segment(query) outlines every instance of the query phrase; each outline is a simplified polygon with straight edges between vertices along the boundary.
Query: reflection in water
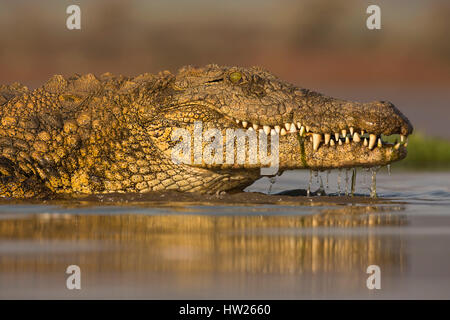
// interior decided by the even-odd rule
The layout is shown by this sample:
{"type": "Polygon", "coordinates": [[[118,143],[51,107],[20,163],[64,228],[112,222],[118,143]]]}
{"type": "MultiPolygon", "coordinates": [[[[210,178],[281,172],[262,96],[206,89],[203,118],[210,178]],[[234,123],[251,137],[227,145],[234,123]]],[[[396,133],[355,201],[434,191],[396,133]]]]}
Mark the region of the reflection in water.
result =
{"type": "Polygon", "coordinates": [[[149,215],[139,214],[93,215],[41,214],[0,220],[0,273],[12,273],[25,272],[34,274],[59,273],[69,264],[78,264],[88,274],[103,273],[121,274],[129,272],[136,275],[153,272],[177,275],[186,280],[194,273],[213,278],[217,274],[282,275],[327,272],[359,273],[371,264],[382,265],[385,272],[402,272],[406,264],[404,244],[400,236],[391,235],[382,237],[369,231],[378,226],[400,226],[406,224],[406,218],[398,213],[404,208],[396,206],[346,206],[328,209],[318,209],[318,213],[309,215],[223,215],[219,216],[190,214],[149,215]]]}

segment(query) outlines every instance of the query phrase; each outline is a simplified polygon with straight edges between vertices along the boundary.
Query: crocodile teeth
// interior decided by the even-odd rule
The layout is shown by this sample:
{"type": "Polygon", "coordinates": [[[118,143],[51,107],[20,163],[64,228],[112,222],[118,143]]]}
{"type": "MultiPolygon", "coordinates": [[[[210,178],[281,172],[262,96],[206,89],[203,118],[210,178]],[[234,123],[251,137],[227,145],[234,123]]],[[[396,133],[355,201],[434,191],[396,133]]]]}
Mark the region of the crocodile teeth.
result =
{"type": "Polygon", "coordinates": [[[363,130],[361,130],[361,135],[364,135],[365,133],[365,131],[363,130]]]}
{"type": "Polygon", "coordinates": [[[286,130],[283,128],[281,128],[280,134],[283,136],[287,134],[286,130]]]}
{"type": "Polygon", "coordinates": [[[291,124],[289,132],[290,131],[292,133],[298,132],[297,131],[296,126],[293,124],[291,124]]]}
{"type": "Polygon", "coordinates": [[[354,132],[354,128],[352,127],[349,128],[350,132],[350,135],[353,136],[354,132]]]}
{"type": "Polygon", "coordinates": [[[273,129],[271,129],[270,133],[271,135],[275,135],[278,133],[273,129]]]}
{"type": "Polygon", "coordinates": [[[364,138],[363,144],[364,146],[368,146],[368,143],[367,138],[364,138]]]}
{"type": "Polygon", "coordinates": [[[347,133],[348,132],[344,129],[340,132],[342,132],[342,137],[346,137],[347,133]]]}
{"type": "Polygon", "coordinates": [[[340,145],[342,145],[343,144],[341,140],[339,138],[338,143],[340,145]]]}
{"type": "Polygon", "coordinates": [[[315,152],[318,148],[322,138],[322,135],[320,134],[315,134],[311,135],[313,136],[313,149],[315,152]]]}
{"type": "Polygon", "coordinates": [[[271,133],[271,128],[268,126],[263,126],[263,129],[267,136],[268,134],[269,136],[270,131],[271,133]]]}
{"type": "Polygon", "coordinates": [[[378,147],[382,147],[382,142],[381,138],[379,138],[377,144],[378,147]]]}
{"type": "Polygon", "coordinates": [[[287,131],[291,130],[290,129],[291,124],[289,123],[285,123],[284,125],[287,131]]]}
{"type": "Polygon", "coordinates": [[[338,141],[339,139],[339,133],[335,133],[334,136],[335,136],[335,140],[338,141]]]}
{"type": "Polygon", "coordinates": [[[400,143],[398,143],[393,147],[397,150],[398,150],[400,146],[400,143]]]}
{"type": "Polygon", "coordinates": [[[306,132],[309,132],[310,131],[310,127],[308,126],[304,127],[306,128],[306,132]]]}
{"type": "Polygon", "coordinates": [[[324,137],[325,137],[325,141],[324,141],[327,146],[329,142],[330,142],[331,136],[330,134],[329,134],[325,134],[324,137]]]}
{"type": "Polygon", "coordinates": [[[247,130],[250,131],[254,131],[253,127],[251,127],[247,130]]]}
{"type": "Polygon", "coordinates": [[[240,120],[236,119],[235,120],[238,125],[240,122],[240,120]]]}
{"type": "Polygon", "coordinates": [[[245,129],[247,127],[248,123],[247,121],[242,121],[242,125],[245,129]]]}
{"type": "Polygon", "coordinates": [[[297,127],[299,130],[302,126],[300,122],[297,122],[297,127]]]}
{"type": "Polygon", "coordinates": [[[349,137],[346,136],[345,141],[346,144],[349,144],[350,142],[349,137]]]}
{"type": "Polygon", "coordinates": [[[370,134],[369,137],[369,147],[368,145],[369,150],[372,150],[375,145],[376,141],[376,135],[374,134],[370,134]]]}
{"type": "Polygon", "coordinates": [[[359,135],[357,135],[359,134],[355,132],[353,135],[353,141],[356,142],[360,142],[361,140],[359,135]]]}
{"type": "Polygon", "coordinates": [[[335,146],[335,144],[334,140],[330,140],[330,144],[331,146],[335,146]]]}
{"type": "Polygon", "coordinates": [[[305,132],[305,127],[303,126],[301,126],[300,131],[300,136],[303,136],[305,132]]]}
{"type": "Polygon", "coordinates": [[[401,143],[404,143],[405,141],[405,136],[404,135],[400,135],[400,139],[401,143]]]}
{"type": "Polygon", "coordinates": [[[253,128],[256,130],[254,131],[258,130],[259,126],[258,124],[253,124],[253,128]]]}
{"type": "Polygon", "coordinates": [[[274,128],[277,133],[280,133],[280,126],[276,125],[274,128]]]}

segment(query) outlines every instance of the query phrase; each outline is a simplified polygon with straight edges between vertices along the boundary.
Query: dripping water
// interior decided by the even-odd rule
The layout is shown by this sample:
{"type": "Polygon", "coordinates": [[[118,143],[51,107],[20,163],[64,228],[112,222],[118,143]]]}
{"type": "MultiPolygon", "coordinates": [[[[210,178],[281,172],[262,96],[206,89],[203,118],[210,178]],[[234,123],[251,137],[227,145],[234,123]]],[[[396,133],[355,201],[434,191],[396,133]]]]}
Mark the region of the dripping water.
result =
{"type": "Polygon", "coordinates": [[[268,194],[271,194],[272,190],[272,186],[276,183],[276,178],[277,177],[273,176],[269,178],[269,183],[270,181],[268,192],[268,194]]]}
{"type": "Polygon", "coordinates": [[[356,183],[356,175],[357,171],[356,168],[352,168],[352,172],[351,189],[351,196],[354,196],[356,183]]]}
{"type": "Polygon", "coordinates": [[[309,198],[310,194],[311,187],[312,181],[312,170],[310,169],[309,181],[308,182],[307,195],[309,198]]]}
{"type": "Polygon", "coordinates": [[[329,178],[330,170],[327,170],[326,177],[326,190],[330,189],[329,188],[329,178]]]}
{"type": "Polygon", "coordinates": [[[376,176],[377,172],[379,169],[379,167],[374,167],[370,169],[372,173],[372,182],[370,190],[370,197],[373,198],[377,198],[376,189],[376,176]]]}
{"type": "Polygon", "coordinates": [[[348,173],[349,169],[345,169],[345,196],[348,196],[348,186],[349,180],[348,173]]]}
{"type": "Polygon", "coordinates": [[[319,188],[317,192],[317,195],[322,196],[326,195],[323,184],[323,181],[322,176],[319,175],[320,184],[319,188]]]}
{"type": "Polygon", "coordinates": [[[338,172],[337,180],[338,192],[338,196],[340,196],[341,192],[341,175],[342,169],[339,169],[338,172]]]}

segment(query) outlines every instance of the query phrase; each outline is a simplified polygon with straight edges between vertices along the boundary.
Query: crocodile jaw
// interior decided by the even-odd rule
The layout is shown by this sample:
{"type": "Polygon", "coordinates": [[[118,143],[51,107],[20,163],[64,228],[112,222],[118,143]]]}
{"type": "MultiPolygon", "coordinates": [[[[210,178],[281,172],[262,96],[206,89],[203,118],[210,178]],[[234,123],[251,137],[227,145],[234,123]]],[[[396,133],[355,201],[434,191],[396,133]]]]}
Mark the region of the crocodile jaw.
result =
{"type": "Polygon", "coordinates": [[[406,144],[387,144],[377,145],[370,149],[362,142],[349,141],[346,143],[331,145],[322,145],[316,150],[314,150],[314,145],[308,136],[302,137],[298,134],[295,135],[288,135],[280,137],[279,148],[280,169],[285,170],[291,169],[308,168],[315,170],[324,170],[338,168],[365,167],[383,166],[402,159],[406,157],[407,153],[406,144]]]}

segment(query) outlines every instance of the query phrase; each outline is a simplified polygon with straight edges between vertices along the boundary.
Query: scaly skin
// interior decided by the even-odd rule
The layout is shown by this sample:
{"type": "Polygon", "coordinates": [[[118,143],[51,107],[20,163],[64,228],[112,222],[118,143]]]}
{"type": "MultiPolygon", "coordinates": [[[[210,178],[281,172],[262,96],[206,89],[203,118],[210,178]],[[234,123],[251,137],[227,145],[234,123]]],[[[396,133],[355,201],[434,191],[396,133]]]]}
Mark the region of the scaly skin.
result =
{"type": "Polygon", "coordinates": [[[347,167],[384,165],[406,157],[406,145],[371,145],[370,149],[353,136],[341,145],[333,133],[365,131],[375,136],[398,134],[406,136],[412,132],[411,123],[389,102],[358,103],[334,99],[287,83],[259,68],[220,67],[215,65],[209,65],[203,68],[184,67],[175,75],[165,71],[156,75],[144,74],[134,78],[104,74],[98,78],[90,74],[66,79],[61,76],[54,76],[42,87],[32,91],[19,84],[0,87],[0,196],[21,198],[44,197],[60,193],[83,193],[142,192],[173,189],[181,191],[209,193],[233,190],[241,190],[259,178],[261,163],[227,164],[175,164],[170,157],[175,143],[171,138],[174,128],[183,128],[192,133],[195,121],[202,121],[204,129],[217,128],[225,135],[227,129],[254,128],[258,131],[279,131],[279,171],[301,168],[326,169],[347,167]],[[330,141],[325,134],[332,134],[330,141]]]}

